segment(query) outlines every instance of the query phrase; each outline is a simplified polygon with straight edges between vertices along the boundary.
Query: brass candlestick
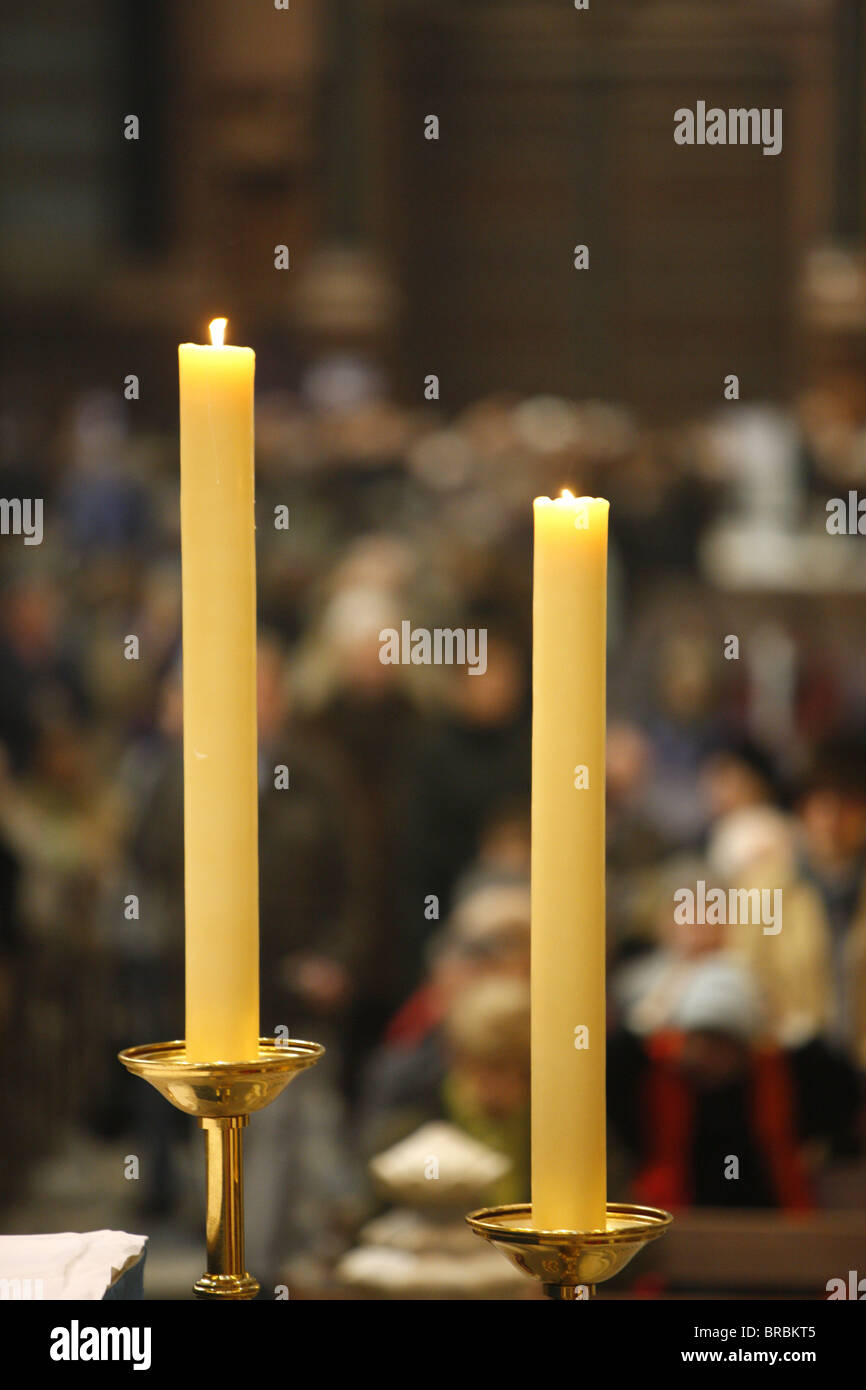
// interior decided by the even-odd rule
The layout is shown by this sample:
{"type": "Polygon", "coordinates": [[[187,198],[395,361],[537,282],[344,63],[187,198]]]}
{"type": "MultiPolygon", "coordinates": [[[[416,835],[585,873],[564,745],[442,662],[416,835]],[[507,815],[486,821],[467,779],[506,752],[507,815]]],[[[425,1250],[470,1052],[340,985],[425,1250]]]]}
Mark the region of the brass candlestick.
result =
{"type": "Polygon", "coordinates": [[[595,1285],[618,1274],[640,1249],[666,1231],[674,1218],[666,1211],[650,1207],[608,1202],[606,1229],[582,1232],[537,1230],[533,1227],[531,1205],[510,1205],[479,1209],[465,1218],[473,1231],[499,1249],[523,1272],[541,1281],[544,1295],[553,1300],[580,1301],[594,1291],[595,1285]]]}
{"type": "Polygon", "coordinates": [[[133,1047],[119,1053],[119,1059],[130,1072],[146,1080],[177,1108],[196,1117],[205,1133],[207,1189],[206,1235],[207,1243],[207,1271],[195,1282],[194,1291],[199,1298],[244,1300],[255,1298],[261,1287],[245,1268],[244,1234],[242,1130],[248,1123],[250,1114],[270,1104],[298,1074],[318,1061],[325,1051],[319,1043],[268,1038],[260,1040],[258,1058],[243,1062],[187,1063],[184,1040],[133,1047]]]}

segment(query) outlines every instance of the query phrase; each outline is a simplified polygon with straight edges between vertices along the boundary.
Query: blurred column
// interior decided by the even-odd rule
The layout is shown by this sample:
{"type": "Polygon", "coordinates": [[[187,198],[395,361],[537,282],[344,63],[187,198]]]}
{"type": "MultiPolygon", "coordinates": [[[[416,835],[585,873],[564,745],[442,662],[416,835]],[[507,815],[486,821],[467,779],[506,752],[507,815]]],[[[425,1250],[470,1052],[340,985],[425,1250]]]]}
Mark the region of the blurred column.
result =
{"type": "Polygon", "coordinates": [[[864,93],[863,69],[866,58],[866,22],[862,0],[837,0],[836,37],[836,111],[834,233],[841,242],[855,242],[862,237],[864,218],[863,157],[864,93]]]}
{"type": "Polygon", "coordinates": [[[362,204],[363,174],[367,139],[366,116],[363,92],[364,49],[363,38],[365,6],[347,5],[344,0],[329,0],[325,23],[324,44],[326,59],[321,108],[324,177],[323,231],[326,239],[355,244],[365,231],[362,204]]]}
{"type": "Polygon", "coordinates": [[[166,172],[168,124],[166,118],[166,95],[170,85],[170,51],[166,0],[149,0],[146,5],[137,0],[125,0],[116,15],[120,56],[116,119],[119,127],[127,114],[137,114],[141,124],[141,137],[130,158],[130,149],[119,143],[115,161],[115,174],[123,189],[122,208],[122,231],[126,247],[134,253],[157,253],[164,249],[172,227],[166,172]]]}

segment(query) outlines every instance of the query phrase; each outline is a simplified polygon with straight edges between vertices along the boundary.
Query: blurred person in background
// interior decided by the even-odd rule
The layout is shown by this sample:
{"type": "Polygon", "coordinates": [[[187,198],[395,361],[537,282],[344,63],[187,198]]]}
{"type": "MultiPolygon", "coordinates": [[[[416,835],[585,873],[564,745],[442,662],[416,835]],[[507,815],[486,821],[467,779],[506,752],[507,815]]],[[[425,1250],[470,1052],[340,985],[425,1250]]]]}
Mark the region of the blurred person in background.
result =
{"type": "Polygon", "coordinates": [[[739,810],[777,804],[781,798],[778,779],[772,759],[748,737],[723,743],[708,754],[700,769],[700,779],[710,822],[739,810]]]}
{"type": "Polygon", "coordinates": [[[607,730],[606,786],[606,892],[608,944],[611,954],[617,961],[646,947],[646,933],[642,919],[647,898],[651,897],[653,875],[658,863],[673,847],[654,822],[648,797],[653,771],[653,751],[650,739],[637,725],[623,718],[610,720],[607,730]]]}
{"type": "Polygon", "coordinates": [[[428,976],[393,1018],[382,1046],[370,1061],[366,1075],[361,1118],[362,1142],[366,1152],[375,1153],[412,1131],[422,1121],[445,1114],[443,1094],[451,1060],[448,1023],[463,996],[488,980],[529,981],[530,906],[528,885],[487,883],[471,889],[457,904],[439,935],[430,942],[428,976]]]}
{"type": "Polygon", "coordinates": [[[773,922],[755,921],[750,905],[746,921],[728,922],[724,935],[726,943],[748,965],[761,989],[770,1031],[781,1045],[798,1045],[830,1036],[836,1015],[829,932],[821,897],[801,871],[797,860],[796,827],[792,817],[768,805],[743,805],[720,816],[709,835],[708,858],[715,882],[750,895],[750,903],[758,903],[757,893],[763,894],[774,918],[773,922]]]}
{"type": "Polygon", "coordinates": [[[181,601],[179,565],[173,561],[154,560],[138,568],[129,592],[110,601],[106,596],[85,606],[86,615],[77,621],[75,635],[81,654],[81,675],[94,721],[105,745],[121,761],[126,747],[135,747],[153,731],[153,711],[164,679],[179,656],[181,601]],[[137,640],[135,659],[127,659],[128,637],[134,635],[137,640]]]}
{"type": "Polygon", "coordinates": [[[285,652],[277,636],[261,632],[258,647],[259,861],[262,1026],[264,1033],[320,1040],[328,1050],[326,1058],[307,1078],[310,1084],[289,1094],[286,1105],[268,1107],[248,1137],[245,1160],[248,1182],[246,1232],[250,1263],[277,1282],[287,1258],[325,1259],[340,1247],[340,1232],[352,1209],[358,1181],[345,1132],[346,1118],[341,1086],[346,1013],[359,984],[352,963],[363,952],[358,940],[356,854],[340,765],[326,745],[294,718],[285,652]]]}
{"type": "Polygon", "coordinates": [[[431,941],[428,948],[429,967],[424,979],[401,1007],[389,1024],[385,1037],[385,1056],[392,1047],[399,1050],[422,1045],[432,1039],[434,1052],[436,1048],[435,1034],[452,1000],[467,983],[489,972],[528,975],[529,955],[530,896],[528,882],[514,884],[476,880],[468,884],[443,929],[431,941]]]}
{"type": "Polygon", "coordinates": [[[703,954],[662,1020],[642,1035],[623,1027],[608,1039],[608,1104],[611,1121],[634,1162],[633,1198],[675,1210],[690,1206],[735,1207],[777,1207],[805,1212],[816,1205],[813,1166],[851,1130],[858,1094],[853,1074],[839,1058],[792,1049],[785,1050],[765,1041],[765,1025],[758,987],[745,966],[717,952],[703,954]]]}
{"type": "Polygon", "coordinates": [[[82,647],[71,645],[64,619],[64,603],[58,581],[45,571],[21,571],[6,576],[0,607],[0,738],[7,750],[10,764],[15,773],[29,769],[42,726],[57,715],[84,719],[90,713],[81,672],[82,647]]]}
{"type": "Polygon", "coordinates": [[[119,800],[113,787],[105,781],[93,750],[93,740],[79,724],[61,716],[37,729],[29,770],[19,778],[4,768],[0,790],[0,832],[21,863],[21,906],[24,929],[32,943],[50,943],[52,951],[64,948],[91,949],[97,938],[97,909],[104,874],[117,859],[122,824],[119,800]]]}
{"type": "Polygon", "coordinates": [[[60,1134],[74,1142],[84,1141],[84,1129],[90,1125],[94,1090],[101,1095],[111,1044],[111,983],[100,928],[100,911],[105,882],[120,853],[123,808],[100,764],[92,731],[58,710],[51,722],[34,721],[32,751],[25,771],[18,776],[10,766],[0,768],[0,840],[14,863],[19,960],[26,963],[26,986],[16,1001],[15,1012],[21,1038],[28,1040],[16,1070],[17,1122],[33,1145],[60,1134]],[[43,1096],[52,1127],[48,1128],[32,1110],[32,1094],[43,1096]]]}
{"type": "Polygon", "coordinates": [[[832,1015],[834,1036],[850,1051],[861,1068],[866,1068],[866,747],[862,739],[838,735],[818,748],[797,801],[797,816],[801,832],[801,873],[818,893],[825,917],[825,937],[830,960],[833,1000],[832,1015]]]}
{"type": "Polygon", "coordinates": [[[312,632],[308,649],[300,653],[295,666],[298,687],[305,702],[305,727],[330,753],[339,768],[353,870],[352,974],[354,985],[344,1021],[345,1059],[344,1081],[349,1097],[355,1097],[365,1057],[378,1041],[389,1016],[405,992],[409,975],[407,932],[402,916],[402,890],[405,870],[401,858],[405,764],[419,716],[407,686],[403,668],[380,661],[380,631],[393,625],[410,563],[403,544],[390,537],[374,537],[347,553],[330,581],[331,594],[312,632]]]}
{"type": "Polygon", "coordinates": [[[147,490],[131,468],[128,432],[123,404],[115,391],[93,390],[75,400],[67,430],[67,464],[59,492],[58,501],[69,555],[78,564],[96,565],[112,560],[128,570],[141,554],[152,533],[152,519],[147,490]]]}
{"type": "Polygon", "coordinates": [[[519,795],[504,799],[500,805],[493,807],[481,827],[476,855],[471,863],[456,880],[453,897],[456,905],[484,887],[528,889],[531,863],[531,812],[528,798],[519,795]]]}
{"type": "Polygon", "coordinates": [[[269,1036],[279,1024],[292,1025],[292,1036],[307,1036],[303,1030],[333,1026],[347,1005],[353,989],[352,961],[360,946],[350,935],[356,924],[355,907],[357,854],[351,840],[352,825],[346,813],[346,795],[338,764],[327,748],[293,719],[285,652],[276,636],[261,633],[258,646],[258,742],[260,797],[259,870],[262,967],[262,1021],[269,1036]],[[282,779],[281,768],[288,770],[288,785],[274,785],[282,779]]]}
{"type": "Polygon", "coordinates": [[[694,856],[682,854],[669,857],[654,873],[645,891],[647,900],[646,913],[652,934],[643,949],[629,956],[611,970],[610,989],[613,1016],[629,1031],[639,1035],[648,1034],[665,1025],[679,997],[687,988],[696,969],[702,968],[705,956],[725,956],[725,927],[714,923],[690,923],[679,921],[675,908],[675,892],[710,877],[706,861],[694,856]]]}
{"type": "Polygon", "coordinates": [[[435,1037],[435,1045],[381,1058],[377,1073],[371,1074],[364,1125],[365,1146],[372,1155],[415,1131],[421,1124],[434,1119],[446,1119],[492,1149],[509,1157],[512,1165],[490,1199],[504,1202],[524,1199],[529,1185],[529,983],[522,973],[492,968],[470,973],[451,994],[435,1037]]]}
{"type": "Polygon", "coordinates": [[[655,659],[654,699],[645,724],[653,748],[653,778],[647,790],[647,810],[658,833],[672,842],[684,846],[697,843],[705,825],[707,811],[698,774],[705,757],[718,742],[722,731],[717,707],[719,668],[707,635],[686,631],[664,637],[655,659]]]}
{"type": "MultiPolygon", "coordinates": [[[[183,1037],[184,901],[182,717],[181,667],[176,663],[157,689],[152,728],[140,731],[121,760],[118,781],[127,809],[128,824],[124,858],[105,898],[105,936],[112,954],[117,1002],[112,1017],[117,1051],[128,1044],[129,1037],[183,1037]],[[135,915],[118,909],[130,895],[135,895],[140,907],[135,915]]],[[[128,1124],[143,1156],[139,1202],[143,1215],[153,1217],[171,1214],[180,1196],[180,1175],[175,1148],[188,1137],[181,1117],[148,1087],[129,1086],[124,1074],[112,1072],[109,1098],[100,1121],[108,1136],[128,1124]]]]}
{"type": "Polygon", "coordinates": [[[528,980],[510,976],[492,977],[478,982],[457,997],[444,1022],[449,1064],[441,1092],[445,1117],[469,1135],[512,1160],[509,1170],[490,1193],[494,1203],[524,1200],[530,1184],[530,994],[528,980]]]}
{"type": "Polygon", "coordinates": [[[452,669],[444,712],[420,730],[403,772],[405,811],[400,845],[405,874],[404,927],[410,934],[410,983],[418,979],[422,965],[424,944],[431,928],[423,913],[426,898],[435,894],[442,918],[449,913],[458,877],[473,861],[495,808],[528,796],[530,777],[530,728],[525,656],[515,640],[505,633],[490,630],[487,639],[487,669],[474,675],[469,666],[452,669]]]}

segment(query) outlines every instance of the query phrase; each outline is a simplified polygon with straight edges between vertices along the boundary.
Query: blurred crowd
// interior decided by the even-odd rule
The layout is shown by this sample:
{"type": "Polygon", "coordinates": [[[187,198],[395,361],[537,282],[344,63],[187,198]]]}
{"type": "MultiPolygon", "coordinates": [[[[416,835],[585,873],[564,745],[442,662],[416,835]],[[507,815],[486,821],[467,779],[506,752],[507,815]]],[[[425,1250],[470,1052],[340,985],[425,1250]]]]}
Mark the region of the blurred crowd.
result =
{"type": "MultiPolygon", "coordinates": [[[[453,417],[431,402],[411,409],[392,402],[377,371],[348,355],[316,362],[293,391],[264,389],[257,402],[262,1029],[326,1041],[329,1059],[249,1134],[258,1207],[249,1218],[275,1268],[291,1244],[334,1249],[375,1200],[365,1188],[364,1160],[430,1119],[447,1119],[513,1160],[494,1196],[519,1200],[528,1189],[528,977],[532,497],[568,488],[611,498],[608,806],[610,1156],[618,1193],[668,1206],[813,1207],[832,1200],[832,1173],[862,1153],[862,1079],[866,1058],[866,657],[862,640],[863,538],[827,535],[825,501],[866,483],[866,386],[858,371],[829,371],[787,409],[727,403],[717,417],[651,430],[617,404],[494,396],[453,417]],[[379,633],[408,619],[415,625],[488,629],[487,674],[469,678],[467,668],[382,664],[379,633]],[[782,928],[678,921],[675,893],[696,886],[782,889],[782,928]],[[274,789],[275,764],[290,767],[290,791],[274,789]],[[294,1194],[291,1231],[284,1220],[286,1184],[294,1194]]],[[[174,438],[142,429],[117,394],[96,390],[72,401],[59,422],[8,402],[3,411],[0,495],[45,497],[45,540],[38,549],[4,536],[0,585],[0,990],[6,1190],[14,1196],[32,1156],[58,1142],[59,1122],[104,1138],[135,1136],[144,1155],[140,1201],[145,1212],[170,1213],[183,1180],[175,1159],[189,1127],[111,1060],[117,1047],[183,1035],[182,711],[177,450],[174,438]],[[128,635],[139,637],[137,659],[124,655],[128,635]]]]}

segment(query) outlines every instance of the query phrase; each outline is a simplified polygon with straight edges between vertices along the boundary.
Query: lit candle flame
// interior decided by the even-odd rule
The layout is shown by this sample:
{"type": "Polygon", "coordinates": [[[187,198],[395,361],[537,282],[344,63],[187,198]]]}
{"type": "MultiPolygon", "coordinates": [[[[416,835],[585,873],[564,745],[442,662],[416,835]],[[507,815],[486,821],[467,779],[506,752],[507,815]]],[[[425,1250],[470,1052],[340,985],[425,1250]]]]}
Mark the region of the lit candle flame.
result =
{"type": "Polygon", "coordinates": [[[214,347],[220,347],[224,346],[224,337],[227,324],[227,318],[217,318],[210,322],[209,329],[211,338],[211,342],[214,347]]]}
{"type": "Polygon", "coordinates": [[[573,501],[574,499],[574,494],[567,488],[563,488],[561,492],[561,497],[566,500],[573,501]]]}

